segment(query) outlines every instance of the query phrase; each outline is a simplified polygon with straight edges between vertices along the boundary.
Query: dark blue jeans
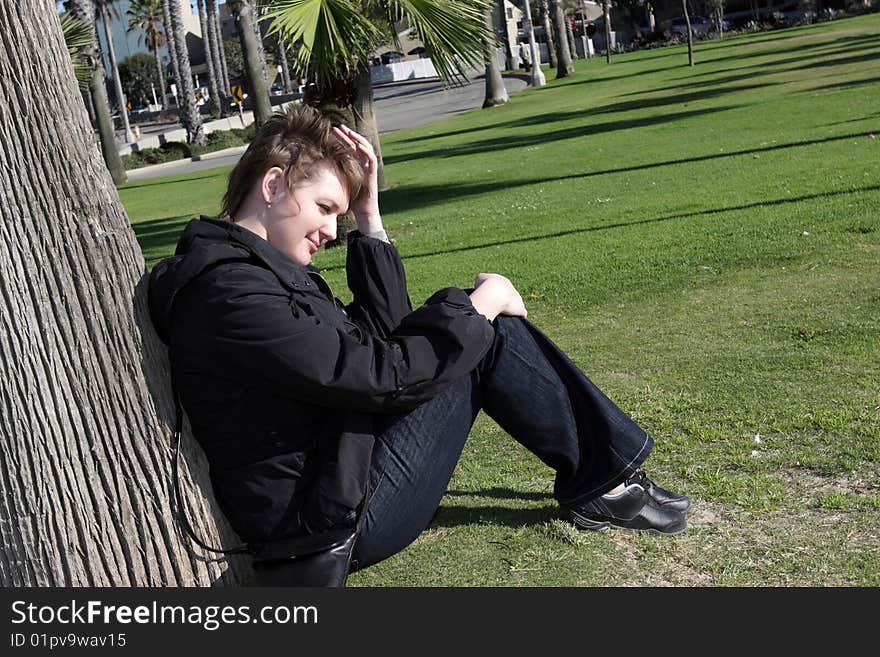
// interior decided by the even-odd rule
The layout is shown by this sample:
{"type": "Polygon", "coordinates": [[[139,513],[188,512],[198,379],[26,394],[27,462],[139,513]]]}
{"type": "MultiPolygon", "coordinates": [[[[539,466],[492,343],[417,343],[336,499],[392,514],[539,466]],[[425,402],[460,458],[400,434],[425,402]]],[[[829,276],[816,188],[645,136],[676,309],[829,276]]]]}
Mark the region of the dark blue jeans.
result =
{"type": "Polygon", "coordinates": [[[379,562],[405,548],[426,528],[438,508],[463,449],[466,438],[481,408],[508,433],[555,471],[554,497],[563,505],[582,502],[610,490],[627,478],[645,460],[653,444],[652,438],[612,402],[567,357],[554,343],[527,320],[499,315],[495,322],[496,336],[491,349],[471,375],[451,386],[443,393],[404,415],[376,416],[376,444],[371,465],[371,498],[353,556],[357,569],[379,562]]]}

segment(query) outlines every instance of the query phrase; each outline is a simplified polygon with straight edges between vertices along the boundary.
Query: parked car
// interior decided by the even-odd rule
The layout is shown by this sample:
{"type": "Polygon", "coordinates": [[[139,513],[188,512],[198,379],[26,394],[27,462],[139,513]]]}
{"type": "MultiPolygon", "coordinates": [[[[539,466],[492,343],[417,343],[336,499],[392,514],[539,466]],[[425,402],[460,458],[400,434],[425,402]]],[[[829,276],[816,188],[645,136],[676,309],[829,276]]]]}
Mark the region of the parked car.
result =
{"type": "Polygon", "coordinates": [[[389,51],[381,54],[380,57],[381,63],[386,65],[392,63],[403,60],[405,56],[404,53],[397,51],[389,51]]]}
{"type": "MultiPolygon", "coordinates": [[[[671,37],[684,37],[687,33],[687,22],[684,16],[680,16],[671,19],[666,22],[664,31],[671,37]]],[[[691,33],[695,36],[706,33],[713,29],[712,23],[707,17],[701,16],[690,16],[691,33]]]]}

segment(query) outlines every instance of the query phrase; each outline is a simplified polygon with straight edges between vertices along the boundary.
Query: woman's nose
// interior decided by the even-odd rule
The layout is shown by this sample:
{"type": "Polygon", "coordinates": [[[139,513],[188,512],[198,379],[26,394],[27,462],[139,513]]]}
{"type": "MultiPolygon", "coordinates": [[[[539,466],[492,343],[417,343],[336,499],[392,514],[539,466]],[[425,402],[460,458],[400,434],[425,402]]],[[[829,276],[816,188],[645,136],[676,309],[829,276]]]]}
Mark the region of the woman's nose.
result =
{"type": "Polygon", "coordinates": [[[336,239],[337,231],[337,217],[333,216],[331,221],[328,221],[319,231],[322,238],[326,241],[332,241],[336,239]]]}

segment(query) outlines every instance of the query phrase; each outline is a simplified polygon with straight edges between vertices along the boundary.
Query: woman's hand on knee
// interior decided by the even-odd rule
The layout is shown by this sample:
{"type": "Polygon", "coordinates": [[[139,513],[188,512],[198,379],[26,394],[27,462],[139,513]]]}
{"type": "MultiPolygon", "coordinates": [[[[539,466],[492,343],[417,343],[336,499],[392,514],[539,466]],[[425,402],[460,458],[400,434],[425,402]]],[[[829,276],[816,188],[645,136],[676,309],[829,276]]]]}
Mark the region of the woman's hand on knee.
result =
{"type": "Polygon", "coordinates": [[[474,284],[474,290],[470,295],[471,301],[477,311],[492,322],[498,314],[525,317],[527,313],[522,297],[510,281],[504,276],[493,273],[479,273],[476,278],[474,284]]]}

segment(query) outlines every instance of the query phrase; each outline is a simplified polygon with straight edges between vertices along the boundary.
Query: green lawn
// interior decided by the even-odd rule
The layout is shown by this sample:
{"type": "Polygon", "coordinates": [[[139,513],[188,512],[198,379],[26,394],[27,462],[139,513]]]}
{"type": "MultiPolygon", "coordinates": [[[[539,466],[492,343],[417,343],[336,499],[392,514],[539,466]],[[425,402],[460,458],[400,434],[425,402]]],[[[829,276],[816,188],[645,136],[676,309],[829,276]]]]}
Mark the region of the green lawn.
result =
{"type": "MultiPolygon", "coordinates": [[[[351,578],[351,585],[880,585],[880,138],[880,14],[800,28],[698,44],[692,70],[682,46],[576,63],[576,76],[522,92],[507,105],[384,136],[383,151],[392,188],[382,198],[386,227],[405,259],[414,303],[445,285],[469,286],[480,270],[507,274],[523,293],[532,319],[566,349],[589,376],[657,438],[648,473],[695,498],[688,533],[669,539],[624,532],[578,533],[559,520],[551,494],[553,473],[481,415],[440,510],[429,529],[408,550],[351,578]]],[[[123,186],[120,192],[150,264],[170,253],[183,224],[190,216],[218,211],[227,169],[123,186]]],[[[340,296],[345,296],[342,248],[315,258],[340,296]]]]}

